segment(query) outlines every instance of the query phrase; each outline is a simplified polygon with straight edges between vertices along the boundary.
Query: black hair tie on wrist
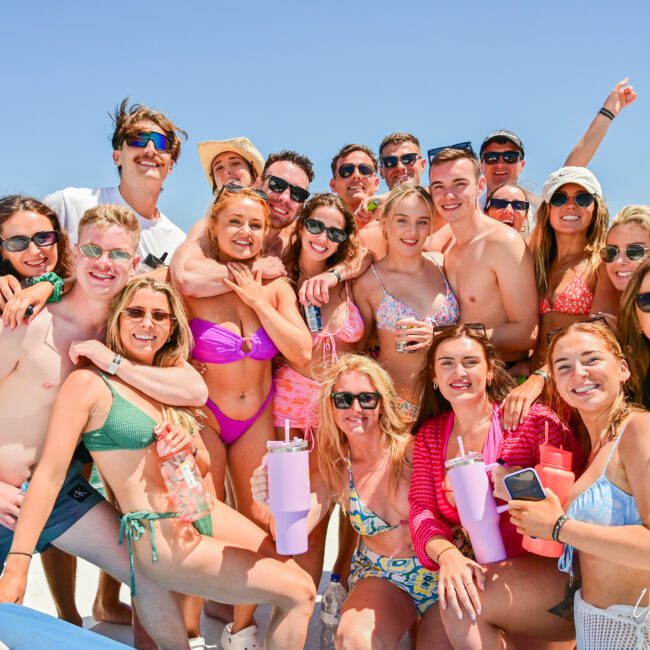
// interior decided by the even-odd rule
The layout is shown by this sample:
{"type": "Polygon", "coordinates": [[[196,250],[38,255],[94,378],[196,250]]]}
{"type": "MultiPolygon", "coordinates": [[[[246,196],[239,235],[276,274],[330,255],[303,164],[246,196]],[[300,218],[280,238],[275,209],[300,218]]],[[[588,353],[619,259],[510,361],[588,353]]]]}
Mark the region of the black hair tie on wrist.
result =
{"type": "Polygon", "coordinates": [[[602,107],[598,112],[599,114],[604,116],[613,121],[615,117],[614,113],[604,107],[602,107]]]}

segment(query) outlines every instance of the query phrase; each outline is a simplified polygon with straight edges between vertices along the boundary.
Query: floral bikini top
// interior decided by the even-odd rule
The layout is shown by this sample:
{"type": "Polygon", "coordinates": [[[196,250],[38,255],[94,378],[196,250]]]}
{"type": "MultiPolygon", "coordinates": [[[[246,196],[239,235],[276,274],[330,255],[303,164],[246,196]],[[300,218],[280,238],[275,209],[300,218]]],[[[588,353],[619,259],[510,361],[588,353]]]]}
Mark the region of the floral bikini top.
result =
{"type": "Polygon", "coordinates": [[[562,292],[555,300],[552,307],[549,300],[545,295],[539,302],[539,313],[542,315],[552,312],[562,313],[572,315],[585,315],[589,314],[592,306],[594,296],[592,291],[587,285],[584,278],[584,271],[578,272],[573,280],[562,292]]]}
{"type": "Polygon", "coordinates": [[[378,306],[375,312],[376,328],[395,331],[397,321],[404,318],[414,318],[420,320],[428,320],[434,325],[452,325],[458,322],[460,315],[459,304],[455,295],[451,289],[440,265],[431,257],[431,259],[439,270],[442,276],[446,293],[443,305],[431,316],[423,317],[415,310],[398,299],[386,290],[373,264],[371,269],[384,293],[384,297],[378,306]]]}
{"type": "Polygon", "coordinates": [[[364,323],[360,313],[357,307],[352,300],[350,295],[348,282],[345,282],[346,296],[345,306],[346,310],[345,320],[334,332],[326,328],[320,332],[311,334],[314,347],[323,341],[323,358],[326,362],[329,356],[334,361],[338,360],[336,345],[337,340],[344,343],[354,343],[358,341],[363,337],[364,331],[364,323]]]}

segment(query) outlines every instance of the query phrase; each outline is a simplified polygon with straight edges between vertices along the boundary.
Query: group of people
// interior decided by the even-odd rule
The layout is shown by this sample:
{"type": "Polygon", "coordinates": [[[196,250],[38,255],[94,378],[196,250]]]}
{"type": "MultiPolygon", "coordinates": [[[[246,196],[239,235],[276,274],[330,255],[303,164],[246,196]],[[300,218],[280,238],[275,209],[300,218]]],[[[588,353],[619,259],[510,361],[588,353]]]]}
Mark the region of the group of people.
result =
{"type": "Polygon", "coordinates": [[[587,166],[615,118],[637,98],[627,79],[617,84],[562,167],[549,175],[539,197],[518,182],[525,165],[524,144],[512,130],[493,131],[476,151],[469,141],[430,149],[424,157],[417,137],[393,132],[381,141],[378,158],[366,144],[347,144],[332,157],[330,193],[309,194],[314,172],[309,157],[286,149],[265,158],[246,137],[200,142],[197,151],[213,194],[205,213],[186,235],[156,207],[163,184],[178,158],[184,132],[161,112],[124,100],[116,111],[112,147],[120,185],[101,189],[66,188],[38,200],[21,194],[0,198],[0,513],[0,602],[23,602],[31,556],[39,551],[60,617],[80,625],[74,599],[75,556],[103,568],[92,613],[101,621],[134,622],[136,647],[201,648],[200,611],[227,620],[221,640],[224,648],[302,648],[321,578],[328,525],[335,504],[340,506],[336,571],[349,591],[337,629],[336,648],[395,648],[408,632],[416,648],[574,648],[650,648],[650,414],[650,206],[626,206],[611,223],[602,186],[587,166]],[[292,434],[310,440],[309,550],[292,558],[276,553],[265,460],[268,442],[282,437],[287,420],[292,434]],[[490,465],[494,496],[505,508],[498,523],[507,559],[481,565],[460,520],[446,462],[474,451],[490,465]],[[156,444],[161,439],[174,450],[190,450],[215,504],[210,514],[190,523],[179,515],[161,474],[156,444]],[[511,500],[504,477],[539,463],[544,440],[571,452],[576,481],[563,503],[550,489],[542,501],[511,500]],[[560,561],[525,551],[523,535],[564,544],[560,561]],[[263,645],[253,617],[261,602],[273,606],[263,645]],[[134,610],[117,598],[121,581],[131,586],[134,610]],[[93,463],[101,476],[105,497],[87,481],[93,463]],[[376,194],[382,177],[389,192],[376,194]]]}

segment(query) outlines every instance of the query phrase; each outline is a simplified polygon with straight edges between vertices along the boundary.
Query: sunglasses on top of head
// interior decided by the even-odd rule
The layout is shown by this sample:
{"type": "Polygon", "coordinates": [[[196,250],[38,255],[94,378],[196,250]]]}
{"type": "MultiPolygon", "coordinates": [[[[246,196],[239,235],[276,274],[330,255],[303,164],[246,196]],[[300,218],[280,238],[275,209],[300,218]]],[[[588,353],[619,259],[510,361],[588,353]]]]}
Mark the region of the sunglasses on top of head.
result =
{"type": "Polygon", "coordinates": [[[365,410],[372,410],[376,408],[381,396],[379,392],[363,392],[356,394],[349,392],[334,392],[330,394],[336,409],[348,409],[352,408],[355,400],[358,401],[360,407],[365,410]]]}
{"type": "MultiPolygon", "coordinates": [[[[590,323],[602,325],[609,328],[610,326],[605,315],[601,313],[590,315],[587,319],[578,322],[581,323],[590,323]]],[[[569,326],[569,325],[551,330],[547,333],[547,343],[550,344],[553,339],[558,334],[566,330],[569,326]]]]}
{"type": "Polygon", "coordinates": [[[648,248],[640,243],[633,243],[627,245],[622,251],[618,246],[612,245],[606,245],[600,249],[600,255],[602,260],[606,263],[611,263],[615,261],[623,254],[626,256],[629,261],[638,261],[643,259],[647,256],[648,248]]]}
{"type": "Polygon", "coordinates": [[[325,231],[328,239],[334,243],[342,243],[346,241],[349,236],[345,230],[335,227],[326,227],[323,222],[311,217],[309,217],[304,220],[305,227],[310,234],[317,235],[325,231]]]}
{"type": "Polygon", "coordinates": [[[486,152],[482,154],[481,159],[484,162],[489,165],[497,164],[501,159],[506,164],[515,164],[522,158],[522,154],[517,151],[505,151],[503,152],[486,152]]]}
{"type": "Polygon", "coordinates": [[[639,309],[645,313],[650,313],[650,292],[644,292],[636,295],[635,298],[635,303],[639,309]]]}
{"type": "Polygon", "coordinates": [[[595,196],[592,194],[585,191],[579,192],[572,196],[563,191],[557,191],[550,197],[549,204],[554,207],[562,207],[568,202],[570,198],[574,200],[575,204],[579,207],[583,208],[587,208],[594,204],[595,196]]]}
{"type": "Polygon", "coordinates": [[[139,132],[134,136],[126,137],[126,144],[131,147],[143,148],[147,146],[148,142],[152,141],[156,150],[159,151],[168,152],[172,149],[172,144],[169,138],[166,136],[157,132],[139,132]]]}
{"type": "Polygon", "coordinates": [[[217,190],[214,201],[218,201],[223,192],[238,193],[248,189],[253,192],[265,201],[268,201],[268,195],[263,191],[259,189],[250,187],[234,182],[229,182],[217,190]]]}
{"type": "Polygon", "coordinates": [[[528,201],[520,200],[514,200],[510,201],[504,199],[492,198],[487,201],[486,208],[490,208],[490,207],[501,210],[506,208],[510,205],[514,211],[524,212],[528,211],[530,205],[528,201]]]}
{"type": "Polygon", "coordinates": [[[429,149],[427,153],[429,162],[430,165],[434,160],[443,150],[447,149],[451,149],[463,151],[467,151],[474,157],[476,157],[476,154],[473,149],[470,140],[465,142],[457,143],[452,145],[448,145],[431,149],[429,149]]]}
{"type": "Polygon", "coordinates": [[[387,169],[391,169],[397,166],[399,160],[403,166],[413,166],[420,157],[419,153],[407,153],[399,156],[395,155],[391,155],[382,157],[381,159],[383,166],[387,169]]]}
{"type": "Polygon", "coordinates": [[[338,175],[342,178],[347,178],[351,177],[354,173],[357,168],[360,175],[366,177],[372,176],[375,172],[374,166],[368,164],[362,163],[357,165],[352,163],[347,163],[340,166],[337,171],[338,175]]]}
{"type": "Polygon", "coordinates": [[[32,241],[39,248],[51,246],[58,242],[59,234],[57,231],[43,231],[35,233],[32,237],[18,235],[5,239],[0,238],[0,246],[4,249],[10,252],[21,252],[27,250],[32,241]]]}
{"type": "Polygon", "coordinates": [[[268,184],[269,190],[275,193],[282,194],[288,187],[290,191],[290,198],[297,203],[302,203],[306,201],[310,194],[308,190],[298,186],[290,184],[286,181],[276,176],[272,175],[268,177],[268,184]]]}
{"type": "Polygon", "coordinates": [[[177,319],[172,314],[163,310],[156,310],[148,311],[140,307],[127,307],[122,310],[122,314],[129,320],[138,322],[143,321],[146,316],[149,315],[152,321],[157,324],[170,322],[177,319]]]}

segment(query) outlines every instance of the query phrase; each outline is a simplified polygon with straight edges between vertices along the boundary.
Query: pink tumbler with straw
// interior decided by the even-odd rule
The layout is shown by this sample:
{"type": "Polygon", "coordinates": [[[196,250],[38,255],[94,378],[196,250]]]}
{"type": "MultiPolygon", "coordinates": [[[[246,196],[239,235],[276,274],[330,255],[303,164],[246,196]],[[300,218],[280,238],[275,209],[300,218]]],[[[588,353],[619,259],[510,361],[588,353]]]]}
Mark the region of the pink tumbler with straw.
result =
{"type": "MultiPolygon", "coordinates": [[[[480,453],[472,453],[448,460],[445,464],[454,496],[461,524],[469,535],[476,559],[480,563],[489,563],[503,560],[507,557],[499,526],[500,516],[492,492],[492,488],[487,473],[492,466],[486,466],[480,453]]],[[[461,446],[461,453],[465,453],[461,446]]],[[[507,509],[506,505],[501,509],[507,509]]]]}
{"type": "Polygon", "coordinates": [[[310,510],[311,502],[307,441],[296,437],[293,441],[289,440],[287,426],[284,441],[267,441],[267,456],[266,460],[268,471],[269,505],[275,519],[276,549],[280,555],[294,555],[306,552],[308,548],[307,516],[310,510]]]}

